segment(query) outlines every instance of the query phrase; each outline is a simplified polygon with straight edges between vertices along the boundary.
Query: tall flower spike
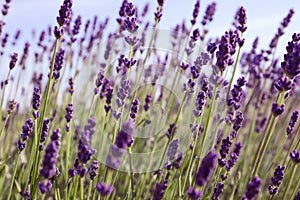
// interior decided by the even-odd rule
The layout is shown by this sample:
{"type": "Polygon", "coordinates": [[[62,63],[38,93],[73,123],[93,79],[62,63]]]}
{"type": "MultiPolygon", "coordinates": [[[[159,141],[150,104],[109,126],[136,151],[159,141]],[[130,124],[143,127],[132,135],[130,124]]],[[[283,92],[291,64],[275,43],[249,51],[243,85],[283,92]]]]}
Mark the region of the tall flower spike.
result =
{"type": "Polygon", "coordinates": [[[216,65],[221,72],[223,72],[226,68],[228,66],[232,65],[234,61],[233,60],[231,57],[235,52],[236,45],[238,40],[238,36],[237,31],[231,31],[227,32],[227,30],[224,35],[221,38],[221,40],[218,47],[218,51],[216,53],[217,60],[216,65]]]}
{"type": "Polygon", "coordinates": [[[284,177],[285,167],[286,166],[279,166],[275,169],[274,174],[274,175],[271,179],[272,183],[273,184],[269,185],[269,191],[270,195],[273,195],[277,193],[278,192],[278,188],[281,184],[284,177]]]}
{"type": "Polygon", "coordinates": [[[216,7],[216,3],[214,2],[210,4],[209,4],[206,9],[204,18],[203,19],[201,23],[204,27],[209,21],[210,23],[213,19],[214,13],[215,15],[216,7]]]}
{"type": "Polygon", "coordinates": [[[194,25],[196,24],[196,20],[198,16],[200,7],[200,0],[197,0],[195,6],[194,4],[193,17],[191,21],[191,24],[194,25]]]}
{"type": "Polygon", "coordinates": [[[209,181],[212,174],[215,168],[217,159],[217,155],[215,152],[211,151],[203,158],[203,159],[196,175],[196,184],[201,187],[202,186],[204,186],[209,181]]]}
{"type": "Polygon", "coordinates": [[[33,110],[34,108],[33,115],[35,119],[39,117],[39,108],[41,104],[40,99],[41,92],[40,89],[41,88],[35,87],[33,91],[32,104],[33,110]]]}
{"type": "Polygon", "coordinates": [[[244,7],[239,7],[241,8],[237,11],[236,15],[236,19],[238,23],[239,24],[235,24],[236,28],[242,33],[246,31],[247,27],[246,26],[247,19],[246,15],[246,11],[244,7]]]}
{"type": "Polygon", "coordinates": [[[43,161],[43,166],[41,170],[40,171],[40,175],[46,180],[41,181],[39,184],[39,188],[42,193],[44,193],[50,191],[54,182],[54,178],[59,174],[59,172],[56,165],[57,165],[57,159],[59,154],[60,144],[61,135],[60,134],[60,129],[56,129],[51,136],[51,141],[48,145],[45,151],[45,155],[43,161]]]}
{"type": "Polygon", "coordinates": [[[195,188],[191,187],[189,187],[188,192],[187,190],[188,196],[189,198],[193,200],[199,200],[203,195],[203,194],[201,190],[196,190],[195,188]]]}
{"type": "Polygon", "coordinates": [[[296,33],[294,33],[292,41],[288,42],[288,46],[286,48],[287,52],[288,53],[284,54],[284,60],[285,61],[281,62],[281,67],[283,71],[290,79],[294,79],[295,77],[299,75],[300,71],[300,60],[298,56],[300,53],[300,42],[299,44],[300,37],[298,37],[296,33]]]}
{"type": "Polygon", "coordinates": [[[294,128],[299,119],[299,112],[300,111],[296,110],[292,113],[292,115],[290,119],[289,124],[286,130],[287,134],[288,135],[292,134],[294,132],[294,128]]]}
{"type": "Polygon", "coordinates": [[[34,123],[32,119],[30,118],[26,120],[25,124],[22,128],[22,133],[20,134],[20,138],[17,145],[19,150],[19,152],[23,151],[26,146],[26,141],[28,140],[29,136],[33,131],[34,123]]]}
{"type": "Polygon", "coordinates": [[[9,67],[11,71],[15,66],[18,59],[18,54],[17,53],[13,53],[11,56],[11,60],[9,64],[9,67]]]}
{"type": "Polygon", "coordinates": [[[112,193],[114,189],[114,187],[113,186],[109,184],[107,185],[103,182],[101,182],[97,184],[96,187],[97,190],[101,196],[106,196],[112,193]]]}
{"type": "Polygon", "coordinates": [[[246,200],[254,200],[258,194],[259,193],[261,184],[261,181],[256,175],[247,185],[245,194],[243,198],[241,199],[246,200]]]}
{"type": "Polygon", "coordinates": [[[54,34],[56,38],[57,39],[61,39],[62,36],[64,32],[64,26],[66,26],[69,22],[71,18],[72,14],[72,9],[73,1],[71,0],[64,0],[63,5],[60,7],[59,14],[56,19],[59,26],[55,26],[54,30],[54,34]]]}

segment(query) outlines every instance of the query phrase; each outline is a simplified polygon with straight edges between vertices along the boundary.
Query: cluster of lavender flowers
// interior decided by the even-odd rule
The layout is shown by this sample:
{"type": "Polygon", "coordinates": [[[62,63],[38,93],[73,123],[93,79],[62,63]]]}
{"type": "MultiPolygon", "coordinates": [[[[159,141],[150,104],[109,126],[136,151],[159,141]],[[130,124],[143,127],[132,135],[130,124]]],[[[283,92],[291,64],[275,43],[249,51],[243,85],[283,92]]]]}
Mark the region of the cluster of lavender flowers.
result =
{"type": "Polygon", "coordinates": [[[0,64],[4,66],[0,82],[0,199],[152,199],[156,200],[167,199],[242,199],[246,200],[265,199],[300,199],[299,165],[300,161],[299,117],[300,101],[300,33],[292,33],[285,49],[280,49],[280,40],[288,29],[296,9],[290,9],[266,47],[258,46],[262,38],[256,37],[248,51],[246,47],[250,44],[247,37],[248,25],[247,9],[241,5],[233,15],[233,22],[223,35],[212,36],[208,28],[214,25],[217,2],[207,2],[207,7],[202,10],[202,1],[194,0],[190,19],[175,23],[166,39],[166,31],[160,30],[160,24],[163,20],[164,10],[171,2],[159,0],[147,4],[141,9],[129,0],[122,0],[117,19],[101,19],[96,16],[91,19],[73,13],[73,0],[63,0],[54,27],[50,26],[33,31],[31,39],[23,43],[25,34],[19,29],[12,33],[6,30],[6,16],[10,14],[11,0],[6,0],[1,4],[0,35],[0,64]],[[21,52],[10,50],[21,46],[21,52]],[[147,16],[152,11],[152,18],[147,16]]]}

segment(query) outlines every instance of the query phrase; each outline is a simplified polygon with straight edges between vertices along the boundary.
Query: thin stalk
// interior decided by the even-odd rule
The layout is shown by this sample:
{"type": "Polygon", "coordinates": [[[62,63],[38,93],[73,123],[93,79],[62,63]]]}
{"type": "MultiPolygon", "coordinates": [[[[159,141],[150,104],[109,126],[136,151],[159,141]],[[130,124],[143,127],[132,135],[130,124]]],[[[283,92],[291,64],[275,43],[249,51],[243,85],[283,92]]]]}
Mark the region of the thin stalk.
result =
{"type": "MultiPolygon", "coordinates": [[[[0,107],[0,121],[2,124],[2,109],[4,101],[5,94],[6,88],[6,84],[4,84],[2,95],[0,107]]],[[[10,77],[11,70],[9,70],[6,77],[6,80],[9,80],[9,75],[10,77]]]]}
{"type": "Polygon", "coordinates": [[[18,152],[18,154],[14,168],[12,177],[11,178],[9,187],[9,191],[7,199],[11,199],[11,197],[13,186],[14,181],[17,169],[18,163],[19,161],[20,155],[18,152]]]}
{"type": "Polygon", "coordinates": [[[83,200],[84,198],[84,193],[83,182],[83,178],[80,178],[80,200],[83,200]]]}
{"type": "MultiPolygon", "coordinates": [[[[286,198],[291,185],[292,181],[294,178],[295,173],[297,169],[297,166],[299,165],[295,164],[294,164],[291,175],[290,175],[287,186],[286,185],[285,190],[283,196],[282,200],[283,199],[288,199],[286,198]]],[[[293,199],[291,198],[293,197],[289,198],[289,199],[293,199]]]]}
{"type": "Polygon", "coordinates": [[[76,175],[74,188],[73,193],[73,198],[71,199],[76,200],[77,193],[79,180],[79,175],[76,175]]]}

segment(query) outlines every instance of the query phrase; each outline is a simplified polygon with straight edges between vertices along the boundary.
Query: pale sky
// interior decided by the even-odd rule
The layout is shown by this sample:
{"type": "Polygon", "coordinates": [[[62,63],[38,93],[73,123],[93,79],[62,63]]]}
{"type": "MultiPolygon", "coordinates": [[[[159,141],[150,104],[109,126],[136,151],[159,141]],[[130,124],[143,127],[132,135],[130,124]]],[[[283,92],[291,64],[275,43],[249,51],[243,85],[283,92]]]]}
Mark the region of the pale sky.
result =
{"type": "MultiPolygon", "coordinates": [[[[221,36],[224,32],[230,28],[236,11],[241,6],[246,7],[248,22],[248,28],[244,36],[246,39],[245,48],[249,48],[256,36],[260,36],[260,43],[259,47],[267,46],[274,35],[281,21],[287,14],[290,8],[294,8],[295,12],[292,21],[287,29],[285,34],[280,41],[279,46],[278,55],[282,55],[285,51],[285,47],[294,32],[300,32],[300,5],[298,1],[294,0],[241,0],[216,0],[217,6],[216,14],[213,21],[210,26],[210,36],[221,36]]],[[[17,28],[20,28],[23,32],[21,39],[26,41],[30,40],[30,34],[32,29],[36,29],[39,31],[45,28],[49,25],[55,25],[59,7],[63,1],[57,0],[13,0],[8,15],[5,19],[6,24],[4,32],[14,33],[17,28]]],[[[73,8],[75,16],[79,14],[83,17],[83,20],[92,19],[94,15],[98,15],[99,19],[102,20],[107,16],[111,18],[109,27],[113,30],[117,27],[116,19],[122,0],[74,0],[74,4],[73,8]]],[[[194,5],[197,0],[166,0],[162,19],[159,26],[164,29],[168,29],[175,26],[179,22],[185,19],[190,21],[194,5]]],[[[131,1],[141,9],[148,2],[150,2],[150,12],[147,16],[152,18],[157,5],[156,0],[133,0],[131,1]]],[[[207,5],[214,1],[207,1],[201,0],[200,15],[198,21],[201,21],[207,5]]]]}

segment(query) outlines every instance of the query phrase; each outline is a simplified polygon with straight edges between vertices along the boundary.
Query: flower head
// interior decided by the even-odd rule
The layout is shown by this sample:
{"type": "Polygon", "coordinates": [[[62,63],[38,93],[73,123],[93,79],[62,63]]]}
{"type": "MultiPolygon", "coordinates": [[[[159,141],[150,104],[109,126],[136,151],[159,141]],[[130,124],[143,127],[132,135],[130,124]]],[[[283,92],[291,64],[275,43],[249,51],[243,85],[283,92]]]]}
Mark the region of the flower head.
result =
{"type": "Polygon", "coordinates": [[[196,184],[199,186],[203,186],[209,181],[212,174],[216,165],[217,158],[217,154],[215,152],[211,151],[203,158],[203,159],[196,175],[196,184]]]}

